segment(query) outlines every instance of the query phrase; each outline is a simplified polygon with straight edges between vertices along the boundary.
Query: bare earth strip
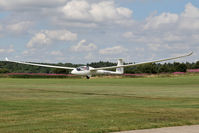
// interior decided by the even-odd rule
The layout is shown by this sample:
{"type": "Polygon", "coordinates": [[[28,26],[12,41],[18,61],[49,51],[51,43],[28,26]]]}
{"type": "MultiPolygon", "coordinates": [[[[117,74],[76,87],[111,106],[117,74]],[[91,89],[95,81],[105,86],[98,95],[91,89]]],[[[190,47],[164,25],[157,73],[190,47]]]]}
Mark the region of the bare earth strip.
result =
{"type": "Polygon", "coordinates": [[[153,129],[137,130],[130,131],[118,132],[116,133],[199,133],[199,125],[194,125],[192,126],[185,126],[173,127],[161,128],[153,129]]]}

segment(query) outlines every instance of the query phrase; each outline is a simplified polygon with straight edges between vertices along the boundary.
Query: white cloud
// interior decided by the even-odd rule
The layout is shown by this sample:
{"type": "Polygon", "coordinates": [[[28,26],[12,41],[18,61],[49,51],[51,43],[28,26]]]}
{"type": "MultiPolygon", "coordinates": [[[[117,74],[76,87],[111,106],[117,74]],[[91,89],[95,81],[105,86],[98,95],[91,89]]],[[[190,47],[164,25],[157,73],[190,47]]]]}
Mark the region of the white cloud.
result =
{"type": "Polygon", "coordinates": [[[160,49],[161,45],[159,44],[147,44],[149,48],[150,49],[154,51],[158,51],[160,49]]]}
{"type": "Polygon", "coordinates": [[[181,15],[182,17],[193,18],[199,18],[199,9],[192,4],[193,3],[189,3],[185,6],[185,10],[181,15]]]}
{"type": "Polygon", "coordinates": [[[162,39],[165,41],[170,41],[168,42],[176,41],[180,41],[184,38],[181,37],[183,36],[177,35],[169,32],[164,34],[162,39]]]}
{"type": "Polygon", "coordinates": [[[133,11],[130,10],[130,9],[122,7],[120,7],[116,9],[118,14],[122,16],[122,17],[129,18],[130,18],[133,12],[133,11]]]}
{"type": "Polygon", "coordinates": [[[145,50],[145,48],[142,48],[138,47],[134,49],[139,52],[144,52],[145,50]]]}
{"type": "Polygon", "coordinates": [[[154,52],[158,53],[159,52],[169,52],[167,51],[171,52],[173,51],[174,53],[182,51],[185,53],[185,52],[189,52],[190,50],[190,45],[189,45],[185,43],[175,43],[169,44],[165,42],[161,44],[154,44],[156,43],[150,44],[152,43],[147,44],[148,48],[154,52]]]}
{"type": "Polygon", "coordinates": [[[50,44],[54,41],[73,41],[77,39],[77,34],[71,32],[66,30],[46,30],[42,31],[36,34],[35,35],[28,43],[27,46],[29,48],[36,47],[40,46],[39,47],[45,46],[50,44]]]}
{"type": "MultiPolygon", "coordinates": [[[[198,8],[191,3],[187,3],[189,4],[186,4],[184,11],[180,14],[179,15],[174,13],[167,13],[165,12],[159,15],[155,16],[153,15],[146,18],[145,23],[143,27],[144,30],[152,29],[157,30],[161,30],[162,32],[162,29],[171,30],[171,29],[180,30],[198,30],[199,28],[199,8],[198,8]]],[[[137,25],[139,25],[138,23],[137,25]]]]}
{"type": "Polygon", "coordinates": [[[95,44],[91,43],[87,44],[86,46],[85,42],[86,44],[86,40],[81,40],[78,44],[71,47],[71,51],[78,52],[84,52],[93,51],[97,49],[97,46],[95,44]]]}
{"type": "Polygon", "coordinates": [[[69,2],[63,7],[63,11],[65,15],[65,17],[72,19],[87,19],[89,18],[89,14],[88,11],[90,7],[89,3],[83,0],[73,0],[69,2]]]}
{"type": "Polygon", "coordinates": [[[103,1],[101,2],[96,4],[92,4],[91,6],[91,10],[89,11],[91,15],[94,20],[99,21],[113,20],[117,20],[121,19],[130,18],[132,14],[132,11],[126,8],[121,8],[123,7],[116,8],[114,2],[112,1],[103,1]]]}
{"type": "Polygon", "coordinates": [[[64,6],[62,11],[64,12],[66,18],[69,19],[73,19],[85,21],[89,21],[102,22],[119,20],[128,19],[131,17],[132,13],[132,12],[130,9],[122,7],[116,7],[114,1],[104,1],[97,3],[89,3],[85,0],[73,0],[69,2],[64,6]]]}
{"type": "Polygon", "coordinates": [[[179,17],[177,14],[167,13],[163,13],[158,16],[151,16],[146,19],[146,24],[144,25],[144,29],[155,29],[160,28],[161,25],[170,24],[176,23],[178,21],[179,17]]]}
{"type": "Polygon", "coordinates": [[[9,24],[5,26],[5,30],[6,32],[10,32],[15,34],[19,34],[27,31],[27,29],[31,27],[33,24],[32,22],[28,21],[20,21],[22,22],[12,23],[14,24],[9,24]]]}
{"type": "Polygon", "coordinates": [[[62,52],[58,50],[59,51],[52,51],[50,54],[54,56],[62,56],[64,54],[62,52]]]}
{"type": "Polygon", "coordinates": [[[190,3],[188,3],[185,7],[185,9],[183,13],[181,15],[181,19],[179,23],[179,29],[192,30],[198,30],[199,28],[199,8],[196,7],[190,3]]]}
{"type": "Polygon", "coordinates": [[[10,47],[8,49],[0,48],[0,53],[13,53],[15,51],[12,44],[11,46],[10,44],[10,47]]]}
{"type": "Polygon", "coordinates": [[[103,55],[110,55],[115,54],[119,54],[129,51],[127,49],[121,46],[113,46],[115,47],[107,48],[99,50],[99,53],[103,55]]]}
{"type": "Polygon", "coordinates": [[[77,39],[77,34],[71,32],[66,30],[45,30],[44,33],[52,40],[68,41],[73,41],[77,39]]]}
{"type": "MultiPolygon", "coordinates": [[[[15,1],[11,0],[0,0],[0,11],[9,11],[8,15],[13,22],[14,19],[24,21],[31,21],[36,23],[48,22],[48,24],[51,24],[55,26],[66,27],[89,27],[91,28],[96,27],[101,24],[108,24],[127,25],[131,24],[133,21],[131,16],[132,16],[133,11],[127,8],[120,6],[116,5],[114,0],[113,0],[108,1],[104,0],[103,1],[97,0],[92,1],[88,0],[43,0],[38,2],[37,0],[19,0],[15,1]]],[[[17,27],[13,25],[12,29],[17,27]]]]}
{"type": "Polygon", "coordinates": [[[53,23],[62,27],[76,27],[91,28],[96,28],[97,26],[97,24],[92,22],[88,23],[90,22],[83,23],[85,22],[81,22],[75,21],[76,22],[62,21],[58,20],[60,19],[55,18],[51,21],[53,21],[53,23]]]}
{"type": "Polygon", "coordinates": [[[34,23],[30,21],[16,20],[12,19],[14,20],[10,20],[2,21],[2,24],[0,24],[0,34],[4,36],[9,36],[16,35],[14,36],[18,35],[16,36],[24,35],[30,33],[32,28],[33,28],[34,23]]]}
{"type": "Polygon", "coordinates": [[[183,20],[179,22],[179,29],[190,30],[198,30],[199,28],[199,19],[181,19],[183,20]]]}
{"type": "Polygon", "coordinates": [[[136,36],[131,32],[125,32],[123,35],[123,37],[130,39],[130,38],[134,38],[136,36]]]}
{"type": "Polygon", "coordinates": [[[42,46],[49,45],[51,42],[50,38],[47,37],[46,34],[42,33],[38,33],[28,42],[27,47],[30,48],[37,46],[42,46]]]}
{"type": "Polygon", "coordinates": [[[4,53],[6,50],[7,49],[0,49],[0,53],[4,53]]]}
{"type": "Polygon", "coordinates": [[[25,50],[21,53],[24,55],[28,55],[29,53],[29,51],[27,50],[25,50]]]}

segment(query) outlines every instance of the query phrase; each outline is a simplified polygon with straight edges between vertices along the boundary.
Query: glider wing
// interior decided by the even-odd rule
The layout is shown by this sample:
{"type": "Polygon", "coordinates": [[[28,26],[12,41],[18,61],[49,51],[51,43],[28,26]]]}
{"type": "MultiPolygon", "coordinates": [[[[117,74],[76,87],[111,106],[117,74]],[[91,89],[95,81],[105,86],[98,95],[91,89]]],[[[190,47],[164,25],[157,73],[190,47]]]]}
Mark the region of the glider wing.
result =
{"type": "Polygon", "coordinates": [[[193,52],[190,53],[185,55],[174,57],[162,59],[153,61],[143,62],[134,64],[130,64],[117,66],[105,67],[98,68],[94,68],[90,71],[102,70],[111,69],[125,67],[129,67],[136,66],[144,64],[147,64],[161,62],[171,60],[177,59],[189,56],[193,54],[193,52]]]}
{"type": "Polygon", "coordinates": [[[5,58],[6,61],[16,63],[28,65],[37,66],[44,67],[55,68],[64,69],[68,69],[72,70],[76,68],[71,67],[67,67],[57,66],[50,65],[38,64],[26,62],[14,61],[10,60],[7,58],[5,58]]]}

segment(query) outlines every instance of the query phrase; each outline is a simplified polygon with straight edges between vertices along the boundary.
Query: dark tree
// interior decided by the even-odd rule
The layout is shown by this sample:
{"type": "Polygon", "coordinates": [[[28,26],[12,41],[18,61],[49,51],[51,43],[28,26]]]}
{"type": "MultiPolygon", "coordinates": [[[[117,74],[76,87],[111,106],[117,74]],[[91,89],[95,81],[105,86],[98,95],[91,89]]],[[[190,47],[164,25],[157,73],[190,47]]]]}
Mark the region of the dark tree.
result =
{"type": "Polygon", "coordinates": [[[198,60],[194,66],[195,69],[198,69],[199,67],[199,62],[198,60]]]}

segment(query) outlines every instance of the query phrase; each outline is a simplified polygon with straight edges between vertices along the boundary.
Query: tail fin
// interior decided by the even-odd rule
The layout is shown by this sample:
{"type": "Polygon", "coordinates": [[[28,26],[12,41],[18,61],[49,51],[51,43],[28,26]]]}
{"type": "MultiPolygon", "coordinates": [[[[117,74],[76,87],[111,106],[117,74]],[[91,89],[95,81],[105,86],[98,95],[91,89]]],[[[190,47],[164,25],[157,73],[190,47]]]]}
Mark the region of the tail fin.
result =
{"type": "MultiPolygon", "coordinates": [[[[124,72],[124,68],[122,67],[118,68],[116,68],[116,72],[120,74],[123,74],[124,72]]],[[[118,63],[117,66],[120,66],[124,64],[123,59],[118,59],[118,63]]]]}

